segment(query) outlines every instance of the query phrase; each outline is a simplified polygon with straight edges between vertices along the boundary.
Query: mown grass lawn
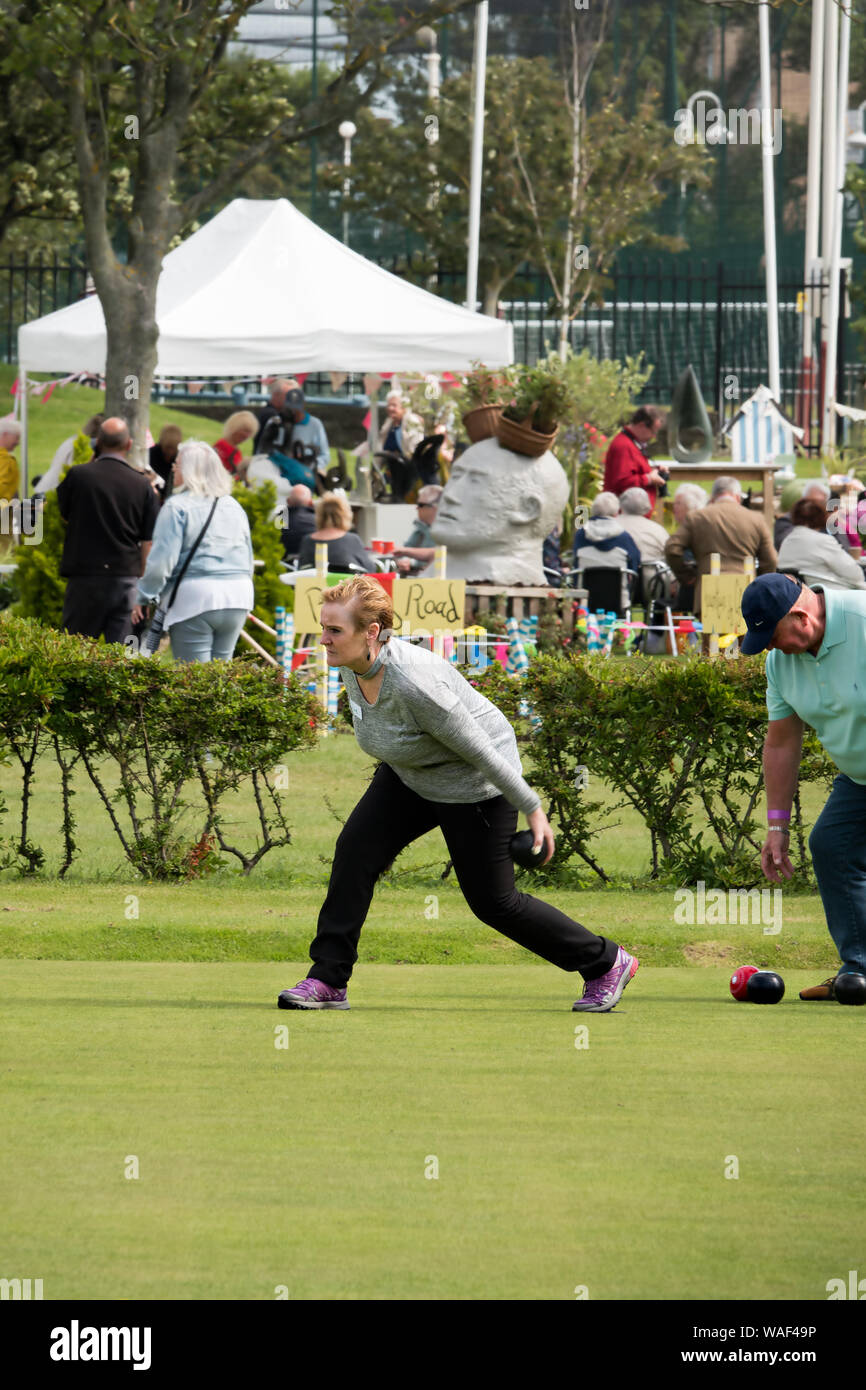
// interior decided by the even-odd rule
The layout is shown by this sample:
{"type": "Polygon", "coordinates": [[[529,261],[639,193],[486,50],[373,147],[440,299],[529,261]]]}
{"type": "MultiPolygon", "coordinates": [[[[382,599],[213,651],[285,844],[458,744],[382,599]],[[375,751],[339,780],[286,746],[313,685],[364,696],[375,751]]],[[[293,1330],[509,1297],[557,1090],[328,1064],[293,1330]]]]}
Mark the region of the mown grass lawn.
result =
{"type": "Polygon", "coordinates": [[[826,1282],[863,1265],[865,1111],[850,1100],[860,1090],[866,1010],[800,1003],[795,992],[811,975],[793,972],[788,997],[773,1009],[733,1003],[722,968],[642,970],[613,1014],[571,1014],[572,984],[549,967],[366,966],[359,970],[350,1012],[286,1013],[275,1009],[275,993],[302,965],[3,962],[3,1274],[43,1279],[45,1299],[294,1299],[827,1299],[826,1282]]]}

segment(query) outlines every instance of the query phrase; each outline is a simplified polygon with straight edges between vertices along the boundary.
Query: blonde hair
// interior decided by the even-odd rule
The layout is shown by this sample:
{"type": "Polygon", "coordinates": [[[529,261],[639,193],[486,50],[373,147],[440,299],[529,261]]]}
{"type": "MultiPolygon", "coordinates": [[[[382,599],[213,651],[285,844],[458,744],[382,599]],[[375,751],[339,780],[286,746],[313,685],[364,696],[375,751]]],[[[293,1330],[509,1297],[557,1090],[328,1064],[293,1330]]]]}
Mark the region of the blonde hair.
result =
{"type": "Polygon", "coordinates": [[[359,575],[343,581],[331,588],[327,589],[322,601],[322,609],[327,604],[340,603],[348,606],[357,631],[362,631],[374,622],[380,625],[379,641],[387,641],[393,628],[394,617],[393,602],[386,590],[376,579],[365,575],[359,575]]]}
{"type": "Polygon", "coordinates": [[[230,415],[223,425],[222,438],[229,440],[232,433],[240,429],[251,431],[253,435],[258,431],[259,422],[254,414],[249,411],[239,411],[230,415]]]}
{"type": "Polygon", "coordinates": [[[334,493],[326,493],[315,501],[315,512],[317,529],[323,529],[327,527],[348,531],[353,523],[353,514],[350,506],[344,498],[334,493]]]}
{"type": "Polygon", "coordinates": [[[215,497],[230,495],[233,485],[233,480],[213,448],[201,440],[190,440],[180,444],[177,457],[181,468],[182,484],[173,494],[180,492],[215,497]]]}

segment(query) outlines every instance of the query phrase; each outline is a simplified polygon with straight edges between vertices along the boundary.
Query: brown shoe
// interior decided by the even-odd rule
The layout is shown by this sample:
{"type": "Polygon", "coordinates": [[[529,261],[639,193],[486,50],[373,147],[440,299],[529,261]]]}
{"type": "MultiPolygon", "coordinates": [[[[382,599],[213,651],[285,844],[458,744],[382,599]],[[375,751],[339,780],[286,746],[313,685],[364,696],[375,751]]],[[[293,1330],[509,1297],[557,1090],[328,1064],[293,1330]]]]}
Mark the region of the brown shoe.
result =
{"type": "Polygon", "coordinates": [[[835,998],[835,977],[830,977],[818,985],[801,990],[799,996],[801,1000],[818,1001],[829,1001],[835,998]]]}

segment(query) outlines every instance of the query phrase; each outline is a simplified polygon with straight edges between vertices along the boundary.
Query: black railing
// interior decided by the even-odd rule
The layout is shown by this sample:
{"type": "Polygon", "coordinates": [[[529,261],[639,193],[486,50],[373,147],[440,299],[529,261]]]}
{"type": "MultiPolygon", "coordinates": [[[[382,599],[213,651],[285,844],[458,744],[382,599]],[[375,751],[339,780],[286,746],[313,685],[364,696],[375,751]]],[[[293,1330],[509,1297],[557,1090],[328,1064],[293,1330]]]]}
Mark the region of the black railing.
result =
{"type": "Polygon", "coordinates": [[[17,333],[20,326],[73,303],[84,296],[87,274],[84,265],[64,263],[56,253],[50,256],[44,255],[14,257],[0,268],[0,361],[11,362],[17,361],[17,333]]]}
{"type": "MultiPolygon", "coordinates": [[[[732,418],[741,403],[767,378],[767,326],[764,277],[705,262],[683,268],[646,258],[617,267],[601,302],[587,303],[569,323],[566,337],[576,351],[587,349],[596,357],[621,360],[642,353],[653,371],[640,399],[664,404],[670,400],[677,379],[688,364],[693,366],[706,402],[715,409],[720,424],[732,418]]],[[[781,406],[800,424],[808,425],[810,448],[817,448],[823,352],[820,317],[814,319],[816,337],[811,352],[812,370],[805,358],[806,305],[826,304],[827,280],[806,284],[801,274],[783,272],[778,280],[781,406]]],[[[7,363],[17,357],[17,329],[21,324],[73,302],[84,294],[86,275],[84,266],[64,264],[56,257],[24,257],[0,267],[0,354],[7,363]]],[[[547,276],[525,265],[511,282],[496,312],[514,325],[515,359],[532,363],[559,344],[560,322],[554,293],[547,276]]],[[[431,278],[429,264],[416,257],[383,260],[383,267],[459,304],[465,300],[465,273],[441,269],[431,278]]],[[[837,349],[837,400],[861,406],[866,368],[852,348],[845,318],[841,317],[837,349]]],[[[363,378],[353,374],[336,392],[325,375],[310,381],[311,394],[350,396],[363,389],[363,378]]],[[[843,274],[840,303],[844,305],[846,287],[843,274]]]]}

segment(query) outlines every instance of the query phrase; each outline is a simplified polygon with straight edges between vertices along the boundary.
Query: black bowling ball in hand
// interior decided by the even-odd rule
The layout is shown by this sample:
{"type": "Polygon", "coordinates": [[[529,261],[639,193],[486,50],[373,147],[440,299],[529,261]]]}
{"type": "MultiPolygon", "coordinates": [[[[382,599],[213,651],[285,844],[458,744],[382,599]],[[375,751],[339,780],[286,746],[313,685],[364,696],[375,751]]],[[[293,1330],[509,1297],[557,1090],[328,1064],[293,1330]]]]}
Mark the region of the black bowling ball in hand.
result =
{"type": "Polygon", "coordinates": [[[537,868],[542,864],[545,854],[545,846],[543,841],[537,852],[533,850],[534,836],[533,831],[525,830],[516,833],[510,838],[509,851],[512,859],[517,865],[529,869],[537,868]]]}

